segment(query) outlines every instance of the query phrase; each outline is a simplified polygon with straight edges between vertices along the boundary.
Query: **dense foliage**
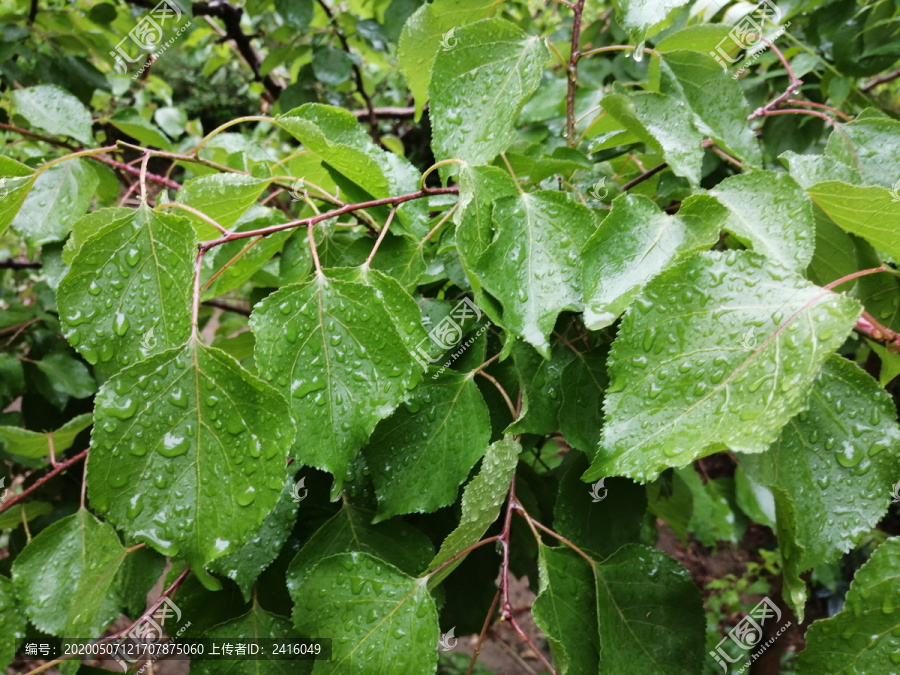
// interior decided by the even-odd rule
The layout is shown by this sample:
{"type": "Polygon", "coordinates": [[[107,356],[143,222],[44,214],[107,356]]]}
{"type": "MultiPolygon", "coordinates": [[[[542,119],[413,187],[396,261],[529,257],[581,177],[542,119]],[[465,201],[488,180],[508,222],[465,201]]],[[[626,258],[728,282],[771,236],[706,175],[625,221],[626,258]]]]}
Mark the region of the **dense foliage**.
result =
{"type": "MultiPolygon", "coordinates": [[[[120,640],[169,608],[164,630],[177,638],[332,638],[331,661],[193,661],[191,673],[463,673],[507,624],[522,642],[511,672],[684,674],[742,671],[883,674],[900,669],[900,521],[900,433],[896,404],[900,366],[900,70],[900,5],[892,0],[650,1],[317,0],[82,2],[0,0],[0,137],[0,460],[0,664],[35,673],[47,669],[26,646],[52,638],[120,640]],[[719,575],[704,566],[723,550],[738,554],[739,572],[719,575]],[[523,576],[537,598],[514,585],[523,576]]],[[[60,658],[47,662],[68,674],[129,664],[60,658]]]]}

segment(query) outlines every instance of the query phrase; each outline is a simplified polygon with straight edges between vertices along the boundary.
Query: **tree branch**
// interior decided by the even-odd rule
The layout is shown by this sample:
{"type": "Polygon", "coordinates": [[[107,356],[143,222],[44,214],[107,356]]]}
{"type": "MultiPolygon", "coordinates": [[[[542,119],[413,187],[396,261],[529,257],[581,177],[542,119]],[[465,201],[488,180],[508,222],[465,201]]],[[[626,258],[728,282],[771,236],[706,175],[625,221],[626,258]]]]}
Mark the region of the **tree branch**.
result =
{"type": "MultiPolygon", "coordinates": [[[[364,101],[369,120],[370,134],[375,142],[380,144],[380,138],[377,127],[378,119],[371,98],[365,90],[362,73],[358,65],[351,59],[351,63],[357,90],[364,101]]],[[[328,17],[336,36],[341,44],[343,49],[348,55],[352,57],[352,53],[348,42],[340,27],[334,14],[331,9],[324,0],[317,0],[318,3],[328,17]]]]}
{"type": "Polygon", "coordinates": [[[74,464],[78,461],[85,458],[88,453],[88,449],[86,449],[62,463],[57,464],[54,468],[21,493],[1,504],[0,505],[0,513],[5,511],[15,504],[19,502],[57,475],[64,471],[74,464]]]}
{"type": "Polygon", "coordinates": [[[260,69],[260,59],[253,47],[250,37],[244,33],[240,25],[243,9],[235,6],[224,0],[211,0],[207,2],[194,2],[192,7],[195,16],[209,16],[221,19],[225,27],[225,38],[233,41],[239,52],[253,72],[255,80],[262,83],[273,100],[277,100],[284,88],[269,75],[261,76],[260,69]]]}

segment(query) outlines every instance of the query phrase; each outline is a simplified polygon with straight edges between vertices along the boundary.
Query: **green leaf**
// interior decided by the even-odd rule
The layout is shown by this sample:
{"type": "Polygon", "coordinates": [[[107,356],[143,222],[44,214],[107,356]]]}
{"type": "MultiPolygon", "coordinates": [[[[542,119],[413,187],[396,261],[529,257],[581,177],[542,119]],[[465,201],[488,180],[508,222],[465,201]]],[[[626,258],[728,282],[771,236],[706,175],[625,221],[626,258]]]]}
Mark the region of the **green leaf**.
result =
{"type": "Polygon", "coordinates": [[[6,668],[14,659],[17,643],[24,638],[27,624],[24,612],[19,606],[11,580],[0,575],[0,667],[6,668]]]}
{"type": "MultiPolygon", "coordinates": [[[[900,442],[896,408],[889,394],[855,364],[839,356],[832,356],[825,364],[809,396],[808,409],[790,421],[770,450],[761,455],[741,457],[741,464],[753,479],[780,491],[776,500],[778,532],[786,573],[794,574],[798,581],[800,573],[836,559],[851,549],[860,535],[871,530],[886,513],[891,487],[896,480],[897,461],[890,451],[900,442]],[[793,528],[785,527],[782,516],[788,499],[796,521],[793,528]]],[[[791,598],[801,617],[805,594],[800,598],[791,598]]]]}
{"type": "Polygon", "coordinates": [[[118,615],[120,602],[116,578],[126,554],[113,527],[98,520],[86,510],[81,510],[56,522],[39,533],[15,559],[12,569],[12,578],[16,593],[29,620],[41,631],[62,637],[82,637],[99,635],[118,615]]]}
{"type": "MultiPolygon", "coordinates": [[[[487,447],[478,473],[464,488],[461,504],[461,513],[459,525],[446,537],[438,553],[427,568],[433,571],[469,547],[478,542],[499,515],[501,506],[505,500],[521,449],[520,444],[509,435],[487,447]]],[[[449,572],[453,566],[447,566],[442,572],[435,575],[430,582],[433,586],[449,572]]]]}
{"type": "Polygon", "coordinates": [[[816,229],[816,237],[814,257],[807,271],[808,278],[818,285],[825,285],[849,275],[858,270],[857,263],[857,247],[853,237],[845,232],[839,227],[818,207],[813,207],[816,229]]]}
{"type": "Polygon", "coordinates": [[[679,674],[693,675],[702,671],[703,654],[704,616],[701,595],[686,569],[664,553],[641,545],[629,544],[602,562],[593,564],[596,586],[602,672],[671,675],[679,674]]]}
{"type": "Polygon", "coordinates": [[[588,351],[579,353],[564,369],[560,382],[562,397],[559,413],[559,429],[569,445],[582,451],[592,458],[600,441],[603,417],[603,403],[604,395],[609,383],[606,368],[607,348],[595,348],[588,351]]]}
{"type": "MultiPolygon", "coordinates": [[[[234,619],[220,623],[203,633],[203,638],[231,642],[239,640],[257,640],[264,644],[266,640],[295,639],[297,635],[289,619],[263,610],[258,604],[254,603],[249,612],[234,619]]],[[[255,659],[239,658],[235,660],[217,659],[194,660],[191,664],[191,675],[291,675],[311,672],[313,663],[295,660],[255,659]]],[[[266,650],[266,654],[271,654],[271,643],[266,650]]]]}
{"type": "Polygon", "coordinates": [[[454,29],[487,17],[493,11],[495,3],[488,0],[436,0],[418,8],[405,24],[399,39],[397,57],[397,63],[406,78],[409,89],[415,99],[416,121],[420,118],[427,99],[432,69],[437,53],[454,49],[459,44],[454,29]]]}
{"type": "Polygon", "coordinates": [[[437,660],[436,646],[439,636],[436,608],[424,580],[408,576],[393,566],[365,553],[342,553],[325,559],[304,577],[298,590],[294,616],[295,627],[304,635],[327,635],[333,638],[333,656],[331,661],[316,661],[313,673],[385,675],[434,672],[437,660]]]}
{"type": "Polygon", "coordinates": [[[275,0],[275,9],[287,25],[298,31],[303,31],[307,29],[314,15],[314,4],[312,0],[275,0]]]}
{"type": "Polygon", "coordinates": [[[326,85],[337,86],[348,80],[352,74],[353,63],[347,53],[341,49],[325,45],[314,49],[312,59],[312,69],[317,80],[326,85]]]}
{"type": "Polygon", "coordinates": [[[733,479],[727,478],[713,479],[704,483],[692,466],[679,468],[676,473],[691,492],[692,513],[687,527],[704,546],[713,547],[720,541],[726,541],[734,544],[738,543],[743,527],[735,518],[736,504],[733,497],[734,493],[733,479]]]}
{"type": "Polygon", "coordinates": [[[87,145],[94,145],[91,114],[75,96],[54,85],[40,85],[33,87],[13,90],[10,95],[15,106],[16,114],[26,119],[33,128],[40,129],[52,135],[69,136],[87,145]]]}
{"type": "Polygon", "coordinates": [[[490,440],[491,428],[487,407],[474,380],[474,373],[461,374],[449,369],[437,378],[426,379],[412,391],[410,397],[388,418],[378,424],[364,452],[367,466],[371,472],[379,503],[378,519],[385,519],[401,513],[430,512],[456,501],[459,487],[467,478],[472,467],[484,453],[490,440]]]}
{"type": "Polygon", "coordinates": [[[879,376],[879,382],[884,388],[900,374],[900,355],[889,351],[880,345],[874,343],[870,343],[872,348],[880,358],[881,362],[881,368],[879,376]]]}
{"type": "Polygon", "coordinates": [[[12,222],[14,229],[32,246],[65,240],[75,221],[83,215],[89,206],[99,182],[96,172],[86,159],[75,159],[51,167],[38,175],[25,200],[12,222]]]}
{"type": "Polygon", "coordinates": [[[614,199],[611,211],[585,245],[582,253],[584,281],[585,325],[589,330],[599,330],[612,324],[652,278],[698,251],[710,248],[718,239],[720,228],[727,215],[726,209],[710,197],[703,195],[688,197],[676,216],[668,216],[646,197],[632,194],[624,194],[614,199]]]}
{"type": "Polygon", "coordinates": [[[366,553],[382,559],[409,574],[416,574],[424,568],[433,554],[433,547],[427,537],[414,527],[398,519],[372,524],[372,512],[355,507],[345,502],[340,510],[317,530],[291,562],[287,574],[287,586],[295,605],[300,603],[302,598],[301,582],[307,573],[323,559],[339,554],[354,552],[366,553]]]}
{"type": "Polygon", "coordinates": [[[275,560],[290,534],[297,518],[298,504],[292,498],[293,481],[285,480],[285,485],[273,509],[268,515],[252,539],[241,548],[235,552],[216,559],[210,565],[210,571],[223,575],[234,581],[240,589],[246,602],[250,601],[254,584],[261,573],[275,560]]]}
{"type": "MultiPolygon", "coordinates": [[[[239,287],[249,280],[279,252],[292,233],[289,229],[255,239],[237,239],[210,250],[204,257],[204,263],[209,262],[210,273],[204,283],[201,299],[214,298],[239,287]]],[[[279,211],[273,209],[258,216],[241,219],[234,231],[247,231],[289,222],[288,218],[279,211]]]]}
{"type": "Polygon", "coordinates": [[[764,171],[735,175],[724,180],[708,192],[729,209],[730,216],[723,226],[755,251],[786,267],[804,271],[813,258],[815,239],[815,225],[811,206],[803,190],[788,174],[764,171]]]}
{"type": "Polygon", "coordinates": [[[859,171],[830,156],[820,155],[801,155],[788,150],[780,155],[779,159],[789,170],[790,174],[801,187],[807,189],[818,183],[831,180],[837,180],[852,184],[858,184],[861,180],[859,171]]]}
{"type": "Polygon", "coordinates": [[[188,560],[195,573],[210,589],[218,585],[202,569],[211,561],[235,550],[255,536],[282,493],[287,450],[295,437],[288,406],[277,392],[241,368],[230,356],[191,340],[186,346],[147,358],[110,379],[101,389],[95,404],[95,423],[88,463],[87,482],[92,504],[133,538],[146,542],[167,556],[179,555],[188,560]]]}
{"type": "Polygon", "coordinates": [[[644,39],[657,33],[671,24],[671,18],[675,10],[688,4],[689,0],[614,0],[616,21],[624,29],[630,33],[631,41],[642,48],[644,39]]]}
{"type": "Polygon", "coordinates": [[[807,190],[810,197],[837,225],[847,232],[858,235],[880,250],[896,259],[900,259],[900,231],[896,225],[900,216],[900,200],[894,199],[891,192],[886,189],[878,187],[858,187],[835,181],[828,181],[813,186],[807,190]]]}
{"type": "Polygon", "coordinates": [[[47,377],[54,389],[63,394],[75,398],[85,398],[93,394],[96,390],[96,382],[84,363],[67,354],[58,352],[48,355],[34,365],[47,377]]]}
{"type": "Polygon", "coordinates": [[[578,311],[582,308],[581,266],[579,252],[594,231],[593,215],[587,208],[569,201],[564,194],[554,191],[542,191],[498,200],[495,204],[493,214],[496,236],[479,260],[475,270],[482,284],[503,306],[503,325],[529,342],[545,357],[549,357],[549,344],[547,337],[553,329],[559,312],[567,310],[578,311]]]}
{"type": "Polygon", "coordinates": [[[554,346],[549,359],[542,358],[533,348],[520,342],[515,342],[512,347],[513,365],[522,396],[522,404],[519,418],[507,428],[507,433],[549,435],[559,430],[559,417],[562,401],[562,375],[566,367],[572,362],[574,355],[571,350],[560,343],[554,346]]]}
{"type": "Polygon", "coordinates": [[[604,556],[611,555],[624,545],[638,540],[647,504],[646,490],[632,481],[618,478],[606,479],[598,485],[588,485],[581,481],[580,477],[588,467],[588,460],[579,453],[573,453],[573,459],[560,480],[553,512],[553,525],[555,530],[578,546],[604,556]]]}
{"type": "Polygon", "coordinates": [[[606,394],[603,443],[584,481],[608,475],[623,475],[647,482],[667,467],[685,466],[695,459],[726,448],[746,452],[762,452],[776,439],[781,427],[806,407],[806,398],[825,359],[844,342],[861,310],[857,302],[813,285],[776,264],[750,252],[701,253],[654,279],[624,318],[609,358],[610,386],[606,394]]]}
{"type": "Polygon", "coordinates": [[[34,171],[28,167],[7,157],[0,156],[0,236],[4,233],[15,218],[26,198],[34,182],[34,171]]]}
{"type": "Polygon", "coordinates": [[[124,108],[108,119],[109,123],[113,126],[139,142],[146,147],[155,147],[167,150],[171,150],[171,142],[165,134],[151,122],[142,117],[136,108],[124,108]]]}
{"type": "Polygon", "coordinates": [[[101,229],[111,225],[115,221],[129,220],[135,216],[135,210],[130,208],[115,207],[100,209],[86,214],[73,223],[70,235],[64,245],[61,255],[62,262],[66,265],[71,265],[76,253],[80,250],[84,242],[101,229]]]}
{"type": "Polygon", "coordinates": [[[46,502],[29,502],[25,504],[19,503],[0,513],[0,530],[5,530],[14,529],[21,525],[24,520],[30,521],[39,516],[49,513],[53,510],[52,506],[46,502]]]}
{"type": "Polygon", "coordinates": [[[600,103],[604,109],[623,126],[643,142],[651,151],[661,155],[675,174],[685,178],[695,185],[700,183],[703,156],[701,146],[704,136],[694,123],[692,111],[685,103],[673,97],[651,92],[642,92],[633,94],[613,94],[605,96],[600,103]]]}
{"type": "Polygon", "coordinates": [[[651,61],[651,68],[658,63],[661,71],[660,92],[683,100],[692,111],[695,124],[700,131],[712,138],[729,152],[753,166],[761,166],[762,158],[758,142],[747,121],[750,110],[739,83],[735,80],[707,55],[695,51],[680,50],[669,52],[651,61]]]}
{"type": "Polygon", "coordinates": [[[535,623],[547,636],[554,662],[560,675],[574,675],[599,672],[600,654],[597,621],[596,596],[593,587],[595,582],[591,566],[573,551],[563,548],[551,548],[541,544],[539,551],[540,590],[532,608],[535,623]]]}
{"type": "Polygon", "coordinates": [[[817,675],[822,672],[837,675],[875,675],[895,670],[900,654],[897,625],[897,598],[900,593],[900,578],[896,575],[900,566],[900,539],[895,537],[889,539],[876,549],[870,560],[858,570],[848,592],[842,611],[830,618],[813,622],[806,634],[806,648],[797,659],[797,672],[803,675],[817,675]]]}
{"type": "Polygon", "coordinates": [[[58,299],[60,316],[65,336],[80,354],[102,372],[111,373],[146,356],[184,343],[190,334],[191,293],[195,252],[191,227],[185,219],[169,214],[158,213],[142,205],[129,219],[112,220],[87,239],[73,256],[71,266],[59,286],[58,299]]]}
{"type": "MultiPolygon", "coordinates": [[[[192,179],[186,182],[176,195],[177,201],[200,211],[225,228],[231,228],[240,218],[253,205],[270,182],[269,180],[240,174],[216,174],[192,179]]],[[[179,214],[189,219],[196,229],[198,239],[212,239],[220,235],[219,231],[200,218],[184,210],[180,210],[179,214]]]]}
{"type": "Polygon", "coordinates": [[[488,164],[515,140],[515,121],[525,102],[538,87],[544,65],[550,56],[543,38],[530,37],[512,23],[499,19],[485,19],[457,30],[454,37],[460,41],[452,50],[439,52],[435,58],[429,90],[433,133],[432,146],[436,161],[454,158],[472,164],[488,164]]]}
{"type": "Polygon", "coordinates": [[[897,140],[900,133],[900,121],[883,118],[870,118],[839,125],[829,138],[824,155],[835,159],[859,171],[865,184],[886,187],[894,186],[900,176],[897,168],[900,163],[900,144],[897,140]]]}
{"type": "Polygon", "coordinates": [[[0,435],[5,441],[5,450],[9,453],[31,458],[41,458],[50,456],[51,445],[57,458],[71,446],[78,434],[92,424],[93,418],[92,413],[85,413],[71,419],[55,431],[40,433],[18,427],[6,426],[0,426],[0,435]]]}
{"type": "Polygon", "coordinates": [[[249,322],[257,339],[256,359],[261,376],[279,389],[289,399],[294,418],[307,433],[291,454],[304,464],[334,473],[337,490],[350,463],[380,420],[389,415],[405,396],[420,368],[406,349],[393,317],[389,315],[375,290],[367,285],[318,276],[311,281],[284,287],[257,305],[249,322]]]}
{"type": "MultiPolygon", "coordinates": [[[[362,201],[373,198],[384,198],[418,191],[420,175],[412,164],[398,155],[384,151],[375,144],[369,135],[350,111],[319,104],[306,104],[276,118],[277,123],[319,158],[326,166],[353,183],[341,184],[341,189],[347,192],[353,200],[362,201]]],[[[391,232],[404,232],[420,240],[428,231],[427,206],[423,200],[412,200],[397,210],[397,218],[392,227],[391,232]]],[[[382,211],[372,210],[373,214],[383,213],[378,219],[383,223],[388,213],[386,206],[382,211]]]]}
{"type": "Polygon", "coordinates": [[[516,185],[507,171],[491,166],[478,167],[467,164],[460,167],[458,207],[453,219],[457,227],[455,241],[461,263],[475,295],[476,304],[483,309],[496,320],[499,311],[493,311],[495,302],[481,292],[481,284],[475,270],[480,257],[492,242],[494,235],[492,216],[494,202],[503,197],[514,197],[518,194],[516,185]]]}

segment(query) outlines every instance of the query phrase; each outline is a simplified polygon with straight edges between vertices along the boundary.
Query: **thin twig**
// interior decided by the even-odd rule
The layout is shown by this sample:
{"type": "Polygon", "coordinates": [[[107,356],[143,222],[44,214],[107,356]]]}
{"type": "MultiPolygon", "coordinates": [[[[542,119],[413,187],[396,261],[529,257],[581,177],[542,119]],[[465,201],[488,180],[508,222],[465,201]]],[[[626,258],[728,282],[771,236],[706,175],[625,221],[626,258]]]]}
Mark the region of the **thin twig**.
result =
{"type": "Polygon", "coordinates": [[[199,247],[205,250],[242,238],[263,236],[287,229],[313,225],[319,222],[337,217],[344,214],[360,210],[382,206],[394,206],[405,202],[440,194],[458,194],[458,186],[442,188],[429,188],[401,195],[352,204],[347,204],[337,209],[311,217],[255,230],[232,232],[217,239],[199,243],[199,247]]]}
{"type": "Polygon", "coordinates": [[[575,145],[575,96],[577,84],[577,66],[580,55],[579,50],[582,18],[585,0],[576,0],[573,9],[573,24],[570,49],[570,55],[567,73],[566,120],[566,137],[569,145],[575,145]]]}
{"type": "Polygon", "coordinates": [[[639,184],[650,178],[664,169],[667,168],[668,164],[664,162],[646,171],[642,174],[633,179],[622,186],[622,191],[627,191],[639,184]]]}
{"type": "Polygon", "coordinates": [[[398,206],[393,206],[390,211],[384,226],[383,226],[375,243],[371,251],[364,264],[364,267],[369,267],[373,258],[387,233],[390,225],[395,215],[398,206]]]}
{"type": "Polygon", "coordinates": [[[58,464],[49,472],[39,479],[32,485],[21,493],[7,500],[0,505],[0,513],[5,511],[15,504],[21,501],[48,481],[65,470],[78,461],[85,458],[89,452],[87,448],[76,455],[65,461],[58,464]]]}

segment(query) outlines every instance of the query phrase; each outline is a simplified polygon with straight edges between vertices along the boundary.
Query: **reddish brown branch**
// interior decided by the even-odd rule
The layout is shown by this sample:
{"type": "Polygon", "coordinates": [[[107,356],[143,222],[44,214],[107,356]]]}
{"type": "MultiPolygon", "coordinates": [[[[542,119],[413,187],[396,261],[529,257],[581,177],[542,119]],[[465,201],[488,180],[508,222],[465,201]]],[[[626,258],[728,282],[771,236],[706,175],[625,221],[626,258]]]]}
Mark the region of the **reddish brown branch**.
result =
{"type": "Polygon", "coordinates": [[[360,210],[382,206],[395,206],[410,201],[434,195],[447,194],[458,194],[458,186],[442,188],[427,188],[411,193],[353,204],[347,204],[337,209],[311,217],[286,223],[248,231],[232,232],[216,239],[203,242],[199,244],[200,250],[205,251],[228,242],[249,237],[263,236],[287,229],[313,225],[319,222],[360,210]]]}
{"type": "Polygon", "coordinates": [[[54,468],[21,493],[1,504],[0,505],[0,513],[5,511],[15,504],[21,501],[54,477],[64,471],[77,462],[86,457],[88,453],[88,449],[86,449],[62,463],[57,464],[54,468]]]}

